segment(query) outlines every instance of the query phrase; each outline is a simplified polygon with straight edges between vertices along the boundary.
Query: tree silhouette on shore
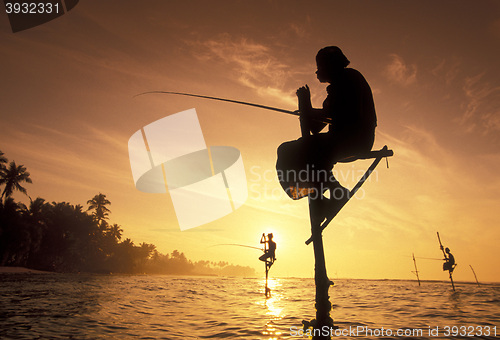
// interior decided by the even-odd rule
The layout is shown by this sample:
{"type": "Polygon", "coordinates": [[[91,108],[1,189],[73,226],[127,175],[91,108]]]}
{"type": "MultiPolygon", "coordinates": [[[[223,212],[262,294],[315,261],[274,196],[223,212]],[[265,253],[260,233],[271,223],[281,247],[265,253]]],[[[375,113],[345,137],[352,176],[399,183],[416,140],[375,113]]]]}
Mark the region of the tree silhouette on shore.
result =
{"type": "Polygon", "coordinates": [[[7,159],[4,155],[4,154],[0,149],[0,174],[4,175],[3,174],[3,172],[5,168],[5,164],[7,163],[7,159]]]}
{"type": "Polygon", "coordinates": [[[94,210],[93,215],[97,221],[99,225],[103,225],[103,224],[108,218],[110,211],[107,206],[112,204],[106,197],[106,195],[100,193],[92,198],[93,199],[86,201],[89,206],[87,210],[88,211],[94,210]]]}
{"type": "Polygon", "coordinates": [[[14,201],[11,194],[16,190],[26,194],[26,189],[20,184],[32,182],[24,166],[19,166],[12,162],[6,168],[7,160],[0,150],[0,185],[4,186],[0,202],[0,266],[21,266],[41,270],[60,272],[127,273],[131,274],[138,273],[190,275],[227,275],[256,276],[254,271],[251,267],[234,266],[226,263],[222,266],[208,261],[191,262],[185,255],[177,250],[165,255],[158,252],[155,245],[142,242],[137,247],[129,237],[122,241],[123,229],[118,223],[108,223],[111,203],[102,192],[87,201],[88,208],[66,202],[47,202],[42,198],[30,199],[29,206],[14,201]]]}
{"type": "Polygon", "coordinates": [[[3,167],[0,179],[0,184],[5,186],[0,197],[0,200],[7,199],[12,195],[14,191],[18,191],[26,195],[27,195],[27,190],[20,184],[25,183],[32,183],[29,172],[28,173],[23,165],[17,165],[13,160],[8,167],[3,167]]]}

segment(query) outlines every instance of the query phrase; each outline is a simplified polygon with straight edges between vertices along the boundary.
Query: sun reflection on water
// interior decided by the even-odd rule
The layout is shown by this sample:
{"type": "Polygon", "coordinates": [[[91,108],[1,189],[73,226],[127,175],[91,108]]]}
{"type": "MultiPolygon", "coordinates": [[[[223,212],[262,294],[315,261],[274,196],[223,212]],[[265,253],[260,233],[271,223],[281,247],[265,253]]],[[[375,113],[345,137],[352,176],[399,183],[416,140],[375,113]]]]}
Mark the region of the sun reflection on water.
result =
{"type": "MultiPolygon", "coordinates": [[[[265,311],[265,314],[268,318],[264,327],[262,334],[267,336],[267,340],[275,340],[279,339],[282,334],[282,332],[278,330],[277,326],[276,326],[283,317],[283,294],[280,290],[282,284],[280,280],[275,278],[271,279],[268,279],[268,286],[271,290],[271,297],[265,298],[263,293],[262,299],[255,302],[259,305],[262,306],[265,311]]],[[[259,284],[260,289],[264,294],[265,288],[265,278],[259,284]]]]}

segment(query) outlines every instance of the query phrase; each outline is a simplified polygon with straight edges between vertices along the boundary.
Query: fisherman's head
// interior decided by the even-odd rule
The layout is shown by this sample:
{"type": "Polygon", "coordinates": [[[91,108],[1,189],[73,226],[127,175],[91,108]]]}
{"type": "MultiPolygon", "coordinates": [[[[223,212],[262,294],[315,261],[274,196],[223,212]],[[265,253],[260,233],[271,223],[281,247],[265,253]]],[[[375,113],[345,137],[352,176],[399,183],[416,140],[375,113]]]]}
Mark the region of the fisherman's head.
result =
{"type": "Polygon", "coordinates": [[[336,73],[348,66],[350,62],[343,53],[339,47],[335,46],[329,46],[321,49],[316,55],[317,71],[316,70],[317,77],[320,82],[331,82],[333,79],[336,73]]]}
{"type": "Polygon", "coordinates": [[[450,249],[447,247],[446,249],[445,247],[445,252],[448,253],[450,253],[450,249]]]}
{"type": "Polygon", "coordinates": [[[269,233],[268,236],[269,239],[272,239],[273,238],[273,234],[271,233],[269,233]]]}

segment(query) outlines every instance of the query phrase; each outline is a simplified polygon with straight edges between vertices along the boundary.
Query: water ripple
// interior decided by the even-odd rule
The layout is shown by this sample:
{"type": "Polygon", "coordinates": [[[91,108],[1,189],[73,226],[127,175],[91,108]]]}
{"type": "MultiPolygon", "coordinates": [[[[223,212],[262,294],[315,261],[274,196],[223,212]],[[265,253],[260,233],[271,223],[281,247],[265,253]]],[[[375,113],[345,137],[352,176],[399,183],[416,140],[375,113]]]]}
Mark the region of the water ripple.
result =
{"type": "MultiPolygon", "coordinates": [[[[301,321],[314,318],[314,285],[312,279],[270,279],[273,296],[269,299],[264,299],[264,281],[259,279],[200,277],[86,275],[52,274],[43,275],[23,274],[1,274],[0,279],[0,338],[5,339],[223,339],[297,339],[296,333],[301,329],[301,321]]],[[[500,326],[500,290],[498,285],[478,286],[459,284],[457,293],[451,292],[447,283],[434,282],[424,283],[419,287],[414,282],[394,281],[338,280],[330,292],[333,304],[332,315],[340,330],[367,329],[404,330],[421,329],[424,333],[410,339],[430,339],[429,329],[437,327],[441,330],[446,326],[500,326]]],[[[391,339],[385,333],[374,336],[367,335],[362,338],[391,339]]],[[[334,339],[349,339],[353,337],[338,335],[334,339]]]]}

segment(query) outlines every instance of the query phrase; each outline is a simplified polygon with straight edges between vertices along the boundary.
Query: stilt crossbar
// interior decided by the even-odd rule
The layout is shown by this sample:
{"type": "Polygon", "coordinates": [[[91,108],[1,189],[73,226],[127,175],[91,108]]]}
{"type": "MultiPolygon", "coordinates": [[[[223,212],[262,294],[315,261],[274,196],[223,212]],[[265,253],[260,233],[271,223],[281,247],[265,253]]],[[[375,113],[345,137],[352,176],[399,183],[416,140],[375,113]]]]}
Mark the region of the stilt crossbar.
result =
{"type": "MultiPolygon", "coordinates": [[[[339,163],[346,163],[351,162],[362,159],[375,159],[371,165],[362,177],[355,186],[351,189],[346,201],[340,202],[336,209],[322,222],[320,229],[321,231],[325,229],[328,225],[338,213],[345,205],[356,193],[368,178],[380,162],[382,158],[389,157],[393,156],[393,151],[389,150],[387,146],[385,146],[380,150],[376,151],[372,151],[366,154],[351,157],[340,160],[339,163]]],[[[312,235],[305,243],[308,245],[314,240],[312,235]]]]}

